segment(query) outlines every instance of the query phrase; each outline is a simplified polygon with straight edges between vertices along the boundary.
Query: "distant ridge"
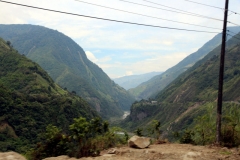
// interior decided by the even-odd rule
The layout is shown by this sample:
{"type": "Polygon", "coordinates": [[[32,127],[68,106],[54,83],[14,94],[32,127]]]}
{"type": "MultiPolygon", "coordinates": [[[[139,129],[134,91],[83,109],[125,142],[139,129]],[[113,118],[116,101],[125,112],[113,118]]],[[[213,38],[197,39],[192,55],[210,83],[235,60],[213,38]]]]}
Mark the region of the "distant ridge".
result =
{"type": "Polygon", "coordinates": [[[123,110],[129,110],[131,105],[134,100],[124,89],[116,84],[95,64],[88,60],[85,53],[81,47],[71,39],[63,34],[57,31],[40,26],[30,25],[0,25],[0,34],[4,39],[12,42],[12,44],[18,51],[37,63],[44,68],[53,79],[57,83],[64,88],[79,95],[88,101],[104,118],[117,117],[123,115],[123,110]]]}
{"type": "Polygon", "coordinates": [[[115,78],[113,79],[115,83],[116,83],[122,87],[127,90],[133,88],[134,88],[141,84],[142,83],[147,81],[153,77],[157,75],[159,75],[163,72],[151,72],[149,73],[142,74],[140,75],[136,75],[124,76],[119,78],[115,78]]]}
{"type": "MultiPolygon", "coordinates": [[[[150,100],[142,100],[133,104],[131,108],[131,113],[122,124],[125,127],[133,131],[138,128],[146,128],[151,121],[156,119],[160,121],[163,130],[170,136],[174,132],[181,132],[193,124],[194,120],[197,116],[207,114],[206,108],[209,106],[215,111],[216,104],[216,100],[218,96],[218,81],[221,46],[218,46],[186,71],[179,76],[166,87],[158,93],[153,104],[150,100]]],[[[232,38],[227,41],[226,48],[223,94],[223,110],[226,110],[234,105],[239,110],[235,110],[233,114],[240,113],[240,91],[239,93],[240,85],[240,50],[239,39],[232,38]]],[[[226,116],[223,111],[223,117],[226,116]]],[[[238,37],[240,36],[239,32],[238,37]]]]}
{"type": "MultiPolygon", "coordinates": [[[[147,99],[150,97],[152,98],[156,96],[158,92],[162,90],[175,79],[182,73],[184,72],[192,66],[199,60],[201,59],[215,48],[221,44],[221,34],[217,34],[216,36],[206,43],[197,51],[188,56],[176,65],[166,71],[160,75],[154,77],[148,81],[143,83],[135,88],[129,90],[130,93],[135,96],[138,100],[143,99],[147,99]]],[[[231,32],[236,33],[240,32],[240,27],[228,27],[228,30],[233,31],[231,32]]],[[[228,39],[232,38],[230,37],[232,36],[227,36],[228,39]]]]}

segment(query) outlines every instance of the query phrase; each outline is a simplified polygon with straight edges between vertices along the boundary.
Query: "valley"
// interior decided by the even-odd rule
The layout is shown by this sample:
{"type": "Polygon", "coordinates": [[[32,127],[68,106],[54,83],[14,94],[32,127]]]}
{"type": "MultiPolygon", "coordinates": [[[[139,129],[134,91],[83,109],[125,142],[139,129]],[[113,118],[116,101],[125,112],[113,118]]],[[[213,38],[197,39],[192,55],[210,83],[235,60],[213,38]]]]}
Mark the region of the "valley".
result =
{"type": "Polygon", "coordinates": [[[121,117],[124,110],[129,110],[132,102],[134,102],[134,98],[125,90],[116,84],[95,64],[88,60],[85,53],[82,48],[73,41],[73,40],[61,33],[44,27],[31,25],[0,25],[0,37],[2,37],[11,43],[19,52],[40,65],[58,85],[65,89],[82,97],[94,108],[98,111],[103,118],[108,119],[111,117],[121,117]]]}
{"type": "MultiPolygon", "coordinates": [[[[92,54],[85,50],[71,38],[56,30],[41,26],[25,24],[0,24],[0,75],[0,152],[14,151],[23,154],[28,160],[53,159],[58,156],[67,155],[59,158],[66,159],[73,157],[84,159],[179,159],[235,159],[239,159],[239,152],[236,147],[240,145],[240,91],[240,47],[239,43],[240,27],[229,27],[228,31],[237,32],[235,36],[227,36],[226,49],[223,94],[222,137],[221,143],[218,147],[214,145],[216,141],[215,137],[216,129],[216,111],[218,92],[219,63],[221,48],[221,33],[217,34],[196,51],[184,58],[174,66],[163,72],[152,72],[136,75],[126,76],[119,78],[111,78],[104,72],[105,68],[112,68],[107,65],[102,68],[87,58],[92,54]],[[128,139],[133,135],[151,137],[152,142],[164,141],[164,144],[152,144],[148,149],[138,150],[127,147],[128,139]],[[117,147],[117,152],[112,155],[107,154],[107,149],[117,147]]],[[[107,62],[110,58],[103,59],[92,57],[97,62],[107,62]]],[[[127,71],[129,75],[133,71],[127,71]]]]}

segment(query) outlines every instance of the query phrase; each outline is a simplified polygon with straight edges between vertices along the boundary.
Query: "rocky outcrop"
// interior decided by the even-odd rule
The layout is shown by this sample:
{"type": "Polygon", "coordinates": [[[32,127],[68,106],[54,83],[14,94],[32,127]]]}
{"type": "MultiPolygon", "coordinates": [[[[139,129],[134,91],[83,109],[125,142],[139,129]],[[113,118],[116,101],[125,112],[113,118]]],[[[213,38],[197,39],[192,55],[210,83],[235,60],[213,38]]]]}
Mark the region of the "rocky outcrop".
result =
{"type": "Polygon", "coordinates": [[[19,154],[14,152],[7,152],[5,153],[0,153],[0,160],[26,160],[26,158],[19,154]]]}
{"type": "Polygon", "coordinates": [[[128,146],[133,148],[137,148],[141,149],[146,148],[150,145],[150,138],[135,136],[131,137],[128,141],[128,146]]]}

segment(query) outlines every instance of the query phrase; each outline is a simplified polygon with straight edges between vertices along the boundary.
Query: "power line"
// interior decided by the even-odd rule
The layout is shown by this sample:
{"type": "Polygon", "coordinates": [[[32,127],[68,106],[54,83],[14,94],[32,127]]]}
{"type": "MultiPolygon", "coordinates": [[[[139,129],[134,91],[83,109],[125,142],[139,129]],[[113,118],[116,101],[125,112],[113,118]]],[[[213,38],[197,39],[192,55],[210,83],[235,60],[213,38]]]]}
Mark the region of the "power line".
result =
{"type": "MultiPolygon", "coordinates": [[[[195,3],[201,5],[210,7],[223,10],[225,9],[220,7],[215,6],[202,3],[189,0],[184,0],[192,3],[195,3]]],[[[238,13],[234,11],[232,11],[228,9],[228,11],[234,13],[232,14],[236,14],[240,15],[240,13],[238,13]]]]}
{"type": "Polygon", "coordinates": [[[104,18],[90,16],[77,14],[73,13],[60,11],[56,10],[49,9],[38,7],[22,4],[16,3],[5,1],[0,0],[0,2],[16,5],[25,7],[37,9],[42,10],[53,12],[64,14],[76,16],[78,16],[82,17],[95,19],[107,21],[115,22],[127,24],[143,26],[149,27],[160,28],[175,30],[188,31],[195,32],[212,33],[220,33],[218,32],[207,31],[197,30],[193,30],[181,28],[166,27],[162,26],[155,25],[151,25],[139,23],[130,22],[117,20],[104,18]]]}
{"type": "MultiPolygon", "coordinates": [[[[181,14],[185,14],[186,15],[198,17],[210,19],[219,21],[223,21],[223,20],[215,18],[202,15],[196,14],[194,13],[181,10],[179,11],[183,11],[182,12],[171,10],[162,8],[156,7],[151,6],[138,3],[128,1],[124,0],[118,0],[120,1],[132,4],[146,7],[151,8],[162,10],[169,11],[169,12],[173,12],[181,14]]],[[[174,8],[165,6],[163,7],[172,8],[172,9],[174,8]]],[[[174,9],[176,10],[175,7],[174,9]]]]}
{"type": "Polygon", "coordinates": [[[162,6],[164,7],[173,9],[179,11],[186,13],[189,13],[187,14],[192,15],[200,17],[207,18],[215,20],[223,21],[223,20],[215,18],[202,15],[191,12],[190,12],[176,8],[168,6],[158,3],[153,2],[148,0],[143,0],[143,1],[157,5],[162,6]]]}
{"type": "Polygon", "coordinates": [[[235,34],[235,37],[236,35],[237,37],[240,32],[238,33],[233,32],[229,30],[226,30],[229,32],[235,34]]]}
{"type": "Polygon", "coordinates": [[[228,23],[233,24],[239,26],[240,26],[240,25],[232,22],[228,21],[228,23]]]}
{"type": "Polygon", "coordinates": [[[224,10],[224,8],[219,7],[206,4],[193,1],[189,0],[184,0],[192,3],[196,3],[197,4],[206,6],[219,9],[224,10]]]}
{"type": "Polygon", "coordinates": [[[226,34],[229,35],[233,38],[240,40],[240,38],[237,38],[235,34],[235,36],[228,33],[226,34]]]}
{"type": "Polygon", "coordinates": [[[76,0],[76,1],[87,4],[100,7],[114,10],[127,13],[138,15],[151,18],[163,20],[177,23],[190,25],[195,26],[206,28],[215,29],[221,30],[223,29],[212,27],[211,27],[200,25],[193,24],[184,22],[176,21],[163,18],[151,16],[143,14],[132,12],[119,9],[109,7],[101,5],[96,4],[83,1],[79,0],[76,0]]]}
{"type": "MultiPolygon", "coordinates": [[[[193,14],[195,15],[202,16],[204,15],[201,15],[197,14],[190,12],[189,12],[179,9],[171,7],[157,3],[147,0],[143,0],[143,1],[154,4],[162,6],[169,8],[170,8],[180,11],[193,14]]],[[[211,7],[215,7],[214,8],[225,10],[222,8],[213,6],[205,4],[192,1],[188,0],[184,0],[187,1],[189,1],[190,2],[199,4],[211,7]]],[[[233,24],[239,26],[240,26],[240,25],[229,21],[227,21],[228,23],[233,24]]],[[[235,14],[240,14],[233,11],[230,11],[235,14]]],[[[217,20],[221,20],[219,19],[214,19],[217,20]]],[[[213,17],[209,17],[207,18],[211,18],[213,17]]],[[[206,16],[204,16],[204,17],[208,17],[206,16]]],[[[222,19],[221,21],[223,21],[222,19]]]]}

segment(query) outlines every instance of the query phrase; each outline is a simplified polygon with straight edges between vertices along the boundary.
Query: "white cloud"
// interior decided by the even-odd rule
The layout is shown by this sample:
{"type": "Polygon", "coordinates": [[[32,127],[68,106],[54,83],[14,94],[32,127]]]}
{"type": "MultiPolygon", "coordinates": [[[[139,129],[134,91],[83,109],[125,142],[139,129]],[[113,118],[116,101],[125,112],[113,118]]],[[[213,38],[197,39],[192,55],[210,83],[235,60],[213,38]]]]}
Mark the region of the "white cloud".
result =
{"type": "Polygon", "coordinates": [[[126,71],[126,75],[128,76],[133,75],[133,72],[131,71],[126,71]]]}
{"type": "MultiPolygon", "coordinates": [[[[154,71],[163,71],[174,65],[191,53],[195,52],[199,48],[216,34],[201,33],[148,27],[105,21],[77,16],[73,16],[34,9],[8,4],[0,2],[0,18],[0,24],[23,24],[27,23],[45,26],[62,32],[72,38],[85,50],[88,58],[99,65],[106,73],[112,77],[117,77],[122,76],[129,71],[135,74],[139,74],[154,71]]],[[[120,1],[100,0],[86,0],[88,2],[119,9],[162,18],[213,27],[220,28],[220,30],[211,29],[198,27],[145,17],[94,6],[78,2],[74,0],[67,1],[65,0],[30,0],[8,0],[12,2],[25,4],[45,8],[91,16],[146,24],[177,28],[183,28],[197,30],[203,30],[220,32],[222,27],[222,22],[164,11],[131,4],[120,1]]],[[[199,5],[185,1],[168,0],[166,1],[159,1],[158,3],[203,15],[221,19],[223,18],[223,11],[204,6],[199,5]]],[[[200,2],[216,6],[224,7],[224,0],[202,0],[200,2]]],[[[240,11],[240,1],[234,1],[230,3],[229,8],[234,11],[240,11]]],[[[229,17],[229,21],[240,24],[239,16],[234,14],[229,17]]],[[[159,7],[143,1],[131,0],[133,2],[159,7]]]]}
{"type": "Polygon", "coordinates": [[[108,62],[112,60],[111,56],[107,56],[105,57],[104,57],[100,59],[99,58],[99,63],[103,63],[108,62]]]}
{"type": "Polygon", "coordinates": [[[174,42],[170,40],[166,40],[158,38],[154,37],[156,38],[146,39],[141,42],[148,44],[149,46],[149,44],[152,45],[158,45],[171,46],[174,42]]]}
{"type": "Polygon", "coordinates": [[[93,53],[89,51],[85,51],[86,54],[88,59],[95,63],[99,60],[94,56],[94,54],[93,53]]]}

